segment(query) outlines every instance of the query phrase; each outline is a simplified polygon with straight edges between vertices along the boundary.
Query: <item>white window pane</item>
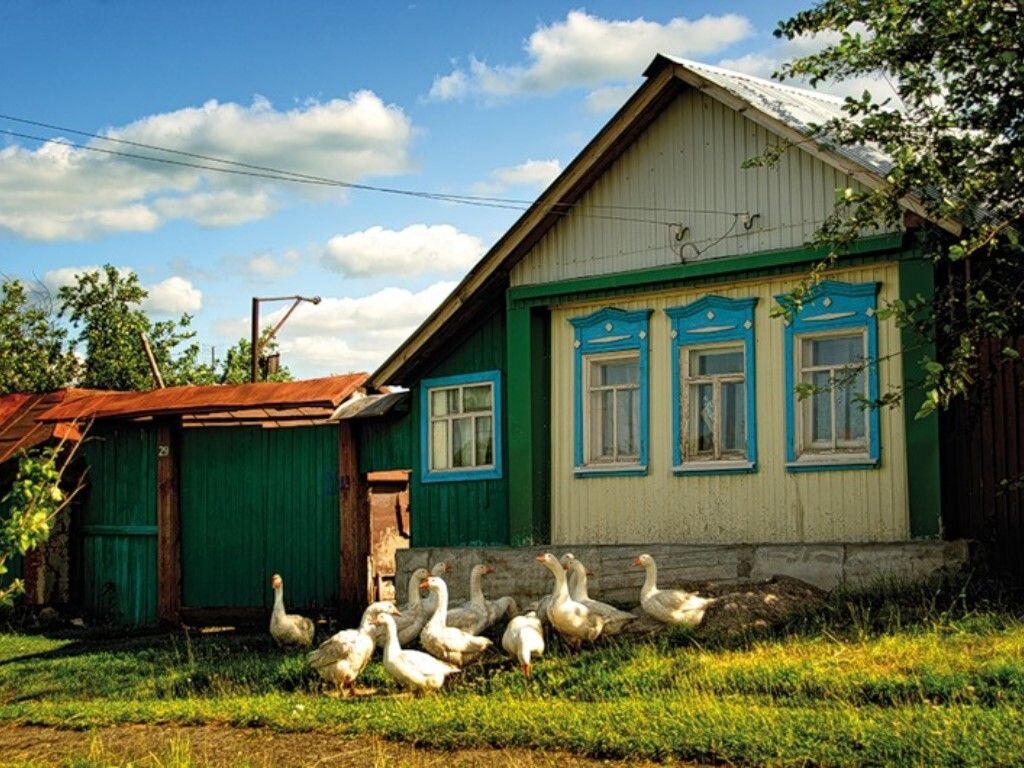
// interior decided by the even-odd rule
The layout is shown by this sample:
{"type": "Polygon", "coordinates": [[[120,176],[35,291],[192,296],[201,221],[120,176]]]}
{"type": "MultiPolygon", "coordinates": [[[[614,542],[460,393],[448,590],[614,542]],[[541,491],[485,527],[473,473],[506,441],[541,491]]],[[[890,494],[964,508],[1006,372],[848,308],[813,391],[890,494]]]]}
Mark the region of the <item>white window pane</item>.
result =
{"type": "Polygon", "coordinates": [[[690,376],[706,376],[726,374],[743,374],[743,352],[741,348],[723,348],[725,349],[701,350],[691,352],[690,371],[690,376]]]}
{"type": "Polygon", "coordinates": [[[824,444],[831,445],[832,437],[831,404],[831,380],[829,372],[822,371],[812,373],[810,380],[815,389],[815,393],[809,398],[810,422],[810,443],[815,444],[824,444]]]}
{"type": "Polygon", "coordinates": [[[723,383],[721,387],[721,431],[722,451],[746,453],[745,441],[746,437],[745,418],[745,385],[741,381],[731,383],[723,383]]]}
{"type": "Polygon", "coordinates": [[[472,418],[461,418],[452,420],[452,467],[474,467],[473,430],[472,418]]]}
{"type": "Polygon", "coordinates": [[[481,385],[479,386],[468,386],[463,389],[463,409],[465,412],[478,411],[487,411],[491,409],[491,385],[481,385]]]}
{"type": "Polygon", "coordinates": [[[639,385],[639,359],[619,359],[608,361],[596,361],[592,370],[591,386],[608,386],[639,385]]]}
{"type": "Polygon", "coordinates": [[[444,421],[438,421],[431,424],[431,432],[430,463],[431,469],[440,470],[449,468],[448,457],[448,422],[444,421]]]}
{"type": "Polygon", "coordinates": [[[846,447],[863,443],[866,435],[866,425],[867,411],[863,406],[863,399],[866,395],[864,388],[864,372],[860,371],[854,376],[845,375],[837,382],[836,391],[836,427],[837,441],[846,447]]]}
{"type": "Polygon", "coordinates": [[[635,390],[621,390],[616,393],[617,420],[616,418],[618,431],[616,437],[616,446],[619,457],[633,457],[638,455],[639,437],[639,392],[635,390]]]}
{"type": "Polygon", "coordinates": [[[484,417],[479,417],[475,420],[476,436],[475,446],[476,448],[476,466],[486,466],[494,463],[493,456],[493,419],[489,416],[484,417]]]}
{"type": "Polygon", "coordinates": [[[842,336],[835,336],[812,339],[805,339],[804,344],[804,364],[816,366],[840,366],[860,362],[864,357],[864,335],[859,333],[854,335],[842,336]]]}
{"type": "Polygon", "coordinates": [[[697,454],[714,452],[714,430],[715,418],[713,394],[714,388],[711,383],[690,385],[690,433],[691,453],[697,454]]]}
{"type": "Polygon", "coordinates": [[[448,405],[448,400],[449,390],[432,390],[430,394],[430,416],[442,416],[449,414],[448,405]]]}
{"type": "Polygon", "coordinates": [[[614,457],[614,414],[613,410],[614,390],[598,390],[590,393],[589,436],[589,458],[594,459],[609,459],[614,457]]]}

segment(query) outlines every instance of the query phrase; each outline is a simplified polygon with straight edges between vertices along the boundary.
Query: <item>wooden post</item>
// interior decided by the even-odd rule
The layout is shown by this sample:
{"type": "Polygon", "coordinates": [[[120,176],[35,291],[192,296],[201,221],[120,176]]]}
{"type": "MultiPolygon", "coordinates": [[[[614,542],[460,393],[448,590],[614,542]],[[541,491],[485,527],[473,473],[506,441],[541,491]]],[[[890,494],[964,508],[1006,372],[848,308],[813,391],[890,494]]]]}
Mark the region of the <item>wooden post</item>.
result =
{"type": "Polygon", "coordinates": [[[370,554],[370,519],[369,488],[366,478],[359,470],[355,430],[350,420],[342,420],[339,424],[339,440],[340,540],[340,612],[342,620],[355,624],[368,603],[367,586],[369,575],[367,561],[370,554]]]}
{"type": "Polygon", "coordinates": [[[176,420],[166,419],[157,424],[157,515],[158,533],[157,538],[158,554],[157,567],[158,587],[157,608],[158,618],[162,621],[176,623],[179,617],[182,591],[181,574],[181,552],[178,457],[179,437],[179,427],[176,420]]]}

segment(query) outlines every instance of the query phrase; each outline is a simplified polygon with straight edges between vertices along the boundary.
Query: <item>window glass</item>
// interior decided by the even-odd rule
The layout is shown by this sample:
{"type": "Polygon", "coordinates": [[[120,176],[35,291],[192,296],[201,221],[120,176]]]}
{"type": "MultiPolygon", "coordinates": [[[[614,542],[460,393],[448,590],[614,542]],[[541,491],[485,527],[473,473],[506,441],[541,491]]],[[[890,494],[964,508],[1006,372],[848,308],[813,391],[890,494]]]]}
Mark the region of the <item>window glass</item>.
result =
{"type": "Polygon", "coordinates": [[[490,416],[482,417],[475,419],[476,433],[476,463],[478,466],[485,465],[489,465],[493,463],[493,422],[490,416]]]}
{"type": "Polygon", "coordinates": [[[722,439],[722,451],[731,453],[738,452],[745,453],[746,430],[745,417],[746,410],[745,389],[745,383],[741,382],[724,382],[721,387],[722,421],[721,435],[722,439]]]}
{"type": "Polygon", "coordinates": [[[700,350],[691,352],[691,369],[697,376],[716,375],[730,373],[743,373],[743,349],[719,349],[717,350],[700,350]]]}
{"type": "Polygon", "coordinates": [[[448,421],[436,421],[431,424],[431,468],[441,470],[449,468],[448,457],[448,421]]]}
{"type": "Polygon", "coordinates": [[[491,406],[491,386],[486,384],[485,385],[465,387],[463,390],[463,407],[465,412],[486,410],[490,410],[491,406]]]}
{"type": "Polygon", "coordinates": [[[743,347],[738,344],[721,347],[689,350],[687,373],[688,385],[684,390],[689,402],[686,408],[687,418],[682,449],[683,459],[720,460],[732,460],[745,457],[747,450],[746,438],[745,355],[743,347]]]}
{"type": "Polygon", "coordinates": [[[429,391],[430,449],[429,467],[434,470],[463,469],[492,466],[494,462],[494,410],[493,383],[478,384],[441,388],[429,391]]]}
{"type": "Polygon", "coordinates": [[[637,356],[590,360],[589,365],[589,393],[587,401],[589,412],[589,460],[602,462],[635,462],[639,456],[640,430],[639,360],[637,356]]]}
{"type": "Polygon", "coordinates": [[[803,405],[805,448],[818,452],[835,452],[845,450],[864,450],[867,446],[867,414],[862,402],[866,396],[866,376],[863,368],[865,337],[860,331],[850,334],[816,337],[804,337],[801,341],[801,380],[811,386],[813,394],[806,398],[803,405]]]}

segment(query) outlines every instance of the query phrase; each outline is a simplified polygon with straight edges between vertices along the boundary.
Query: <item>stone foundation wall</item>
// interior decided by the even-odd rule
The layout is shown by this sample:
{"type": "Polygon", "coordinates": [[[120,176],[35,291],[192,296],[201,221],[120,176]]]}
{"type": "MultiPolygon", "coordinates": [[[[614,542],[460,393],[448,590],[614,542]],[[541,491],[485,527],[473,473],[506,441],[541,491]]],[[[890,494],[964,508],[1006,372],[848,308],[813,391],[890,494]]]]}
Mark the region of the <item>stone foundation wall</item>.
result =
{"type": "Polygon", "coordinates": [[[553,576],[533,558],[547,550],[559,556],[570,550],[594,574],[588,579],[590,596],[621,605],[636,605],[645,572],[632,563],[641,552],[652,554],[658,565],[658,583],[662,588],[703,581],[761,580],[778,574],[793,577],[827,590],[844,583],[850,587],[868,586],[882,579],[913,581],[963,569],[971,561],[971,548],[968,541],[909,541],[896,543],[720,545],[614,545],[554,547],[463,547],[413,548],[396,552],[397,567],[396,584],[398,604],[405,603],[409,576],[417,567],[429,568],[443,560],[453,569],[446,578],[452,600],[468,598],[468,576],[473,564],[488,563],[496,570],[484,578],[484,594],[490,597],[511,595],[523,606],[550,592],[553,576]]]}

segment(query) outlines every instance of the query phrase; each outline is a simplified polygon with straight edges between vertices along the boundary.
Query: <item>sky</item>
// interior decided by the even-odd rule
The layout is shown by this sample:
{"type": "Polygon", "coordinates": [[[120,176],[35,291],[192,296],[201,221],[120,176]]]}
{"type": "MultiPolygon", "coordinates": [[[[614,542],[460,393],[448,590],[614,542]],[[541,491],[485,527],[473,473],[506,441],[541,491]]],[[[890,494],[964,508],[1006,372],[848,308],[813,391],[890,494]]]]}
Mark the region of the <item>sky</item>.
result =
{"type": "MultiPolygon", "coordinates": [[[[109,154],[110,150],[226,169],[225,164],[87,137],[76,131],[345,183],[423,193],[528,201],[535,199],[642,82],[644,69],[659,51],[767,77],[784,60],[822,45],[822,40],[778,41],[770,34],[778,21],[808,4],[793,2],[499,2],[233,2],[7,1],[0,8],[0,272],[54,290],[84,270],[108,263],[137,272],[149,295],[145,307],[155,320],[191,313],[204,357],[219,356],[249,330],[250,298],[297,294],[323,297],[320,305],[302,304],[278,334],[282,360],[300,379],[376,368],[438,304],[525,208],[484,206],[328,184],[297,183],[109,154]]],[[[263,304],[263,320],[273,323],[288,304],[263,304]]],[[[860,91],[851,83],[834,92],[860,91]]]]}

